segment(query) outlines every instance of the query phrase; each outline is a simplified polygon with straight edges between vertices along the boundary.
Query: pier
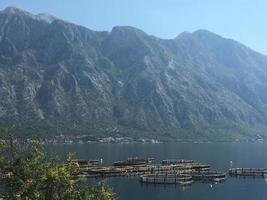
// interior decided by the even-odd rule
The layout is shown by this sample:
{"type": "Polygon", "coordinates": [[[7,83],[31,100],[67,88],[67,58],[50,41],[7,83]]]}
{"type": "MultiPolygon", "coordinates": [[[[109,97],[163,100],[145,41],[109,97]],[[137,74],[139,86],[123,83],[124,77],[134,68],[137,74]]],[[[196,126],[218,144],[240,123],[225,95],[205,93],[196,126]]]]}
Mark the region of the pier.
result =
{"type": "Polygon", "coordinates": [[[266,177],[267,175],[267,168],[231,168],[229,171],[229,175],[232,176],[250,176],[257,177],[255,176],[262,177],[266,177]]]}

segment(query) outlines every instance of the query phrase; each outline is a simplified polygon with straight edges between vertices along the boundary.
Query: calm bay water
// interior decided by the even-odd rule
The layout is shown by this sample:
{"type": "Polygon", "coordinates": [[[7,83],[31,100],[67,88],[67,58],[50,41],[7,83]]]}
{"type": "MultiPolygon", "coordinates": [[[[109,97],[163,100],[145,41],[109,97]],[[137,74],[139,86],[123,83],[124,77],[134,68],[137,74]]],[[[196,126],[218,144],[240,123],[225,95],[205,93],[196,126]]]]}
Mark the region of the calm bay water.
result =
{"type": "MultiPolygon", "coordinates": [[[[103,158],[105,165],[109,165],[118,160],[124,160],[131,156],[148,157],[153,157],[157,163],[164,159],[191,159],[197,162],[207,163],[211,164],[212,168],[218,170],[227,172],[230,166],[228,162],[233,161],[233,167],[262,167],[267,168],[267,143],[202,143],[198,144],[192,143],[164,143],[162,144],[84,144],[62,145],[48,145],[48,151],[59,154],[61,158],[66,158],[67,152],[76,152],[76,157],[83,159],[96,159],[103,158]]],[[[118,196],[120,200],[171,200],[177,199],[182,200],[232,200],[267,200],[267,180],[260,178],[255,179],[251,178],[241,178],[237,179],[228,177],[225,183],[221,184],[195,183],[190,186],[186,187],[170,185],[166,186],[160,185],[151,185],[141,184],[136,176],[129,178],[114,178],[106,179],[106,183],[111,186],[118,196]]]]}

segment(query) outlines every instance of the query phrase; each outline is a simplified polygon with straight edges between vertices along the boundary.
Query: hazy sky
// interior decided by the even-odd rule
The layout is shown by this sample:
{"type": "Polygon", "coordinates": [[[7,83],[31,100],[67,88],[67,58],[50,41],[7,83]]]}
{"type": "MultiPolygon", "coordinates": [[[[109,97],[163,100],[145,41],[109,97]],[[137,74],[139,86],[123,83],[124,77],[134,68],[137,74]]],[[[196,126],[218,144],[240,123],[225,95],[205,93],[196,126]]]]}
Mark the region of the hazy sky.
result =
{"type": "Polygon", "coordinates": [[[24,9],[33,13],[49,13],[60,18],[82,25],[94,30],[111,30],[113,26],[120,25],[127,25],[139,28],[150,34],[163,38],[175,38],[180,32],[187,31],[194,31],[198,29],[207,29],[223,36],[237,40],[254,49],[267,55],[267,0],[0,0],[0,10],[8,6],[14,6],[24,9]]]}

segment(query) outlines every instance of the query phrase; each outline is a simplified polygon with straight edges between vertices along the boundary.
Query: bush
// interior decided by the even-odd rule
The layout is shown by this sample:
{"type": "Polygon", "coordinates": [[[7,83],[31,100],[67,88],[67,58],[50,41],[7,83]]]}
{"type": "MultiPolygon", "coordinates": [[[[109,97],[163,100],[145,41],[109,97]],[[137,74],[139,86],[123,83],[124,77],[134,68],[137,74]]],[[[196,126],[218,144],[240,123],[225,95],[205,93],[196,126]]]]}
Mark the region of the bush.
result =
{"type": "Polygon", "coordinates": [[[79,175],[79,166],[72,162],[65,164],[60,164],[50,157],[42,150],[38,144],[34,143],[21,145],[17,142],[10,141],[6,142],[2,142],[2,153],[0,157],[0,167],[1,173],[4,178],[2,197],[12,200],[91,200],[112,200],[116,199],[114,193],[102,183],[94,187],[88,187],[85,182],[85,178],[79,175]]]}

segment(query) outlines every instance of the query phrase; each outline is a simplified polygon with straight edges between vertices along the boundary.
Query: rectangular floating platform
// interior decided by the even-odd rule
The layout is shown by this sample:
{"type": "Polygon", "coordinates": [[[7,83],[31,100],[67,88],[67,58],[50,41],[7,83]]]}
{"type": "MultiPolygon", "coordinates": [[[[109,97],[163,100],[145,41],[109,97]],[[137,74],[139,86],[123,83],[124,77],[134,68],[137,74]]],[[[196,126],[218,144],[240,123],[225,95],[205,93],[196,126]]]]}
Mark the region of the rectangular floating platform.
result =
{"type": "Polygon", "coordinates": [[[74,159],[67,161],[70,163],[74,163],[78,165],[79,165],[79,167],[97,166],[102,164],[103,160],[101,159],[90,160],[78,159],[74,159]]]}
{"type": "Polygon", "coordinates": [[[162,173],[173,174],[177,174],[182,173],[185,171],[206,171],[210,169],[210,166],[206,164],[190,163],[186,163],[188,164],[165,165],[156,165],[134,166],[118,166],[98,167],[94,167],[82,168],[81,170],[82,174],[87,175],[92,175],[92,177],[101,177],[120,176],[132,176],[136,175],[162,173]]]}
{"type": "Polygon", "coordinates": [[[154,184],[178,184],[185,185],[192,184],[193,182],[192,176],[184,175],[179,175],[175,174],[169,175],[156,175],[150,174],[148,175],[144,175],[140,176],[140,181],[141,183],[154,184]]]}
{"type": "Polygon", "coordinates": [[[162,165],[167,165],[178,164],[193,163],[193,160],[188,160],[180,159],[176,160],[178,159],[167,159],[169,160],[164,160],[162,161],[162,165]]]}
{"type": "Polygon", "coordinates": [[[128,166],[144,166],[149,164],[153,162],[152,161],[155,159],[151,158],[147,158],[131,157],[133,158],[128,158],[128,159],[124,161],[120,161],[114,162],[113,166],[121,167],[128,166]]]}
{"type": "Polygon", "coordinates": [[[226,174],[222,172],[212,171],[206,172],[201,172],[193,171],[189,172],[172,174],[149,174],[141,175],[139,180],[143,183],[154,184],[180,184],[193,183],[194,181],[209,182],[222,182],[226,180],[226,174]]]}
{"type": "Polygon", "coordinates": [[[229,169],[229,175],[232,176],[259,176],[266,177],[267,175],[267,168],[233,168],[229,169]]]}
{"type": "Polygon", "coordinates": [[[191,175],[193,180],[196,181],[209,181],[220,182],[226,180],[226,174],[222,172],[215,171],[211,171],[203,172],[194,171],[190,173],[187,174],[190,175],[191,175]]]}

